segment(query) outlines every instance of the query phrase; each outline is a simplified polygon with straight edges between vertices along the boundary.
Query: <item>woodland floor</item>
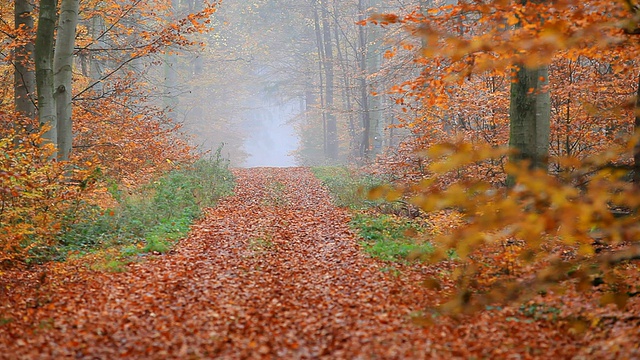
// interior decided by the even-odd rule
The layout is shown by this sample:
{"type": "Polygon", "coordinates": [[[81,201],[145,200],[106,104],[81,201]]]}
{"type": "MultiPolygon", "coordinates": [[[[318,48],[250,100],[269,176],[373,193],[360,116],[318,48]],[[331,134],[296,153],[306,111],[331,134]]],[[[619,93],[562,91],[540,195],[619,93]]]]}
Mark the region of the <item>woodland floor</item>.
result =
{"type": "Polygon", "coordinates": [[[6,273],[0,277],[0,359],[42,358],[112,359],[122,357],[136,359],[244,358],[411,359],[436,358],[639,358],[637,350],[640,334],[611,328],[596,334],[574,334],[561,322],[519,319],[514,309],[484,312],[456,320],[444,318],[429,326],[420,326],[413,317],[423,309],[437,304],[449,290],[447,286],[439,293],[421,286],[421,279],[449,271],[447,263],[438,266],[397,264],[393,265],[370,258],[360,250],[356,235],[349,229],[349,213],[332,205],[328,194],[307,168],[263,169],[236,170],[238,185],[233,196],[223,200],[192,228],[191,234],[166,255],[150,256],[144,261],[129,265],[125,273],[92,272],[78,263],[51,265],[49,269],[6,273]]]}

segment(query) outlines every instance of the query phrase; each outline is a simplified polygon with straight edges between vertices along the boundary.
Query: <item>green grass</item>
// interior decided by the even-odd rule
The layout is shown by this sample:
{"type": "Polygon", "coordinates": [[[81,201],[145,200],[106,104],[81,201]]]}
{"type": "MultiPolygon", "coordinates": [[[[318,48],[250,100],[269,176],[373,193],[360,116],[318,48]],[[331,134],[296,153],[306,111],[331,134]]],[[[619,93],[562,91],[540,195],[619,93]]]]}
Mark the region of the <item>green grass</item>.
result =
{"type": "MultiPolygon", "coordinates": [[[[355,212],[351,225],[357,232],[362,239],[361,244],[364,251],[371,256],[385,261],[398,262],[405,262],[411,254],[432,252],[433,248],[430,243],[419,240],[417,236],[425,230],[425,223],[419,219],[411,219],[392,215],[365,213],[359,211],[375,207],[379,209],[395,210],[392,208],[402,204],[380,200],[369,200],[367,194],[370,189],[389,183],[381,178],[357,173],[344,167],[315,167],[311,169],[315,175],[329,191],[333,202],[336,206],[348,208],[355,212]]],[[[402,213],[401,209],[392,212],[402,213]]]]}
{"type": "Polygon", "coordinates": [[[365,252],[371,256],[386,261],[399,262],[406,261],[411,254],[418,253],[427,253],[433,251],[432,245],[428,242],[421,240],[418,235],[424,231],[423,227],[417,220],[406,219],[395,216],[387,215],[356,214],[352,220],[351,225],[358,233],[362,240],[361,244],[365,252]]]}
{"type": "Polygon", "coordinates": [[[187,234],[193,221],[199,217],[204,208],[214,206],[219,199],[232,193],[234,180],[227,167],[227,161],[218,157],[210,159],[200,160],[181,169],[172,171],[130,194],[122,192],[114,183],[108,188],[118,203],[117,208],[105,210],[89,206],[79,206],[78,211],[68,214],[68,218],[56,252],[61,260],[70,252],[84,254],[102,250],[118,248],[120,253],[112,259],[107,259],[103,265],[107,271],[123,271],[123,265],[131,261],[126,259],[144,253],[166,253],[181,238],[187,234]]]}
{"type": "Polygon", "coordinates": [[[363,209],[376,205],[380,202],[367,199],[367,194],[370,189],[384,184],[386,182],[382,179],[371,175],[360,174],[345,167],[315,167],[311,169],[314,174],[330,192],[334,204],[339,207],[347,207],[353,209],[363,209]]]}

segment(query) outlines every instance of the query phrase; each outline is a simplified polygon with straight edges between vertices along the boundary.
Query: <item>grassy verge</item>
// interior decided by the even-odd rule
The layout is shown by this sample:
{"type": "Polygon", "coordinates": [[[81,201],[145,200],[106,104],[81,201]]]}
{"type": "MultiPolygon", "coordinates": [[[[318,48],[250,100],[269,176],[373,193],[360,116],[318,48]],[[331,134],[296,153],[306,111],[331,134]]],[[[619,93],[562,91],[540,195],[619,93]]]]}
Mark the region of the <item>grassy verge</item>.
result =
{"type": "Polygon", "coordinates": [[[358,233],[362,240],[361,244],[365,252],[371,256],[385,261],[400,262],[406,261],[412,254],[419,253],[427,253],[433,250],[432,245],[428,242],[421,240],[422,236],[419,236],[425,231],[426,225],[424,222],[414,219],[409,219],[397,216],[384,214],[364,214],[356,214],[352,220],[351,225],[358,233]]]}
{"type": "Polygon", "coordinates": [[[345,167],[315,167],[311,170],[317,178],[321,180],[323,184],[329,191],[332,197],[333,202],[336,206],[349,208],[355,210],[367,209],[378,204],[380,202],[367,199],[368,190],[374,187],[382,185],[385,182],[381,179],[370,175],[363,175],[356,172],[352,171],[345,167]]]}
{"type": "Polygon", "coordinates": [[[321,180],[323,184],[329,191],[336,206],[349,208],[353,214],[351,225],[361,238],[361,244],[364,251],[371,256],[385,261],[398,262],[404,262],[412,254],[418,252],[429,252],[433,250],[430,243],[421,239],[428,226],[427,220],[419,218],[411,218],[402,215],[408,214],[403,207],[405,203],[399,202],[389,203],[382,200],[371,201],[367,198],[367,194],[370,189],[384,184],[385,180],[368,175],[360,175],[343,167],[319,167],[311,169],[315,176],[321,180]],[[387,215],[383,212],[392,212],[387,215]]]}
{"type": "Polygon", "coordinates": [[[108,189],[117,202],[115,207],[105,210],[96,207],[82,206],[80,211],[70,214],[62,233],[57,251],[58,259],[63,259],[69,254],[73,254],[77,257],[100,253],[99,260],[91,267],[112,271],[123,271],[122,265],[135,260],[148,253],[166,253],[181,238],[187,234],[193,221],[199,217],[204,208],[213,206],[220,198],[231,194],[233,187],[233,177],[227,167],[227,162],[219,158],[201,160],[181,170],[175,170],[140,188],[131,193],[121,191],[115,184],[108,189]]]}

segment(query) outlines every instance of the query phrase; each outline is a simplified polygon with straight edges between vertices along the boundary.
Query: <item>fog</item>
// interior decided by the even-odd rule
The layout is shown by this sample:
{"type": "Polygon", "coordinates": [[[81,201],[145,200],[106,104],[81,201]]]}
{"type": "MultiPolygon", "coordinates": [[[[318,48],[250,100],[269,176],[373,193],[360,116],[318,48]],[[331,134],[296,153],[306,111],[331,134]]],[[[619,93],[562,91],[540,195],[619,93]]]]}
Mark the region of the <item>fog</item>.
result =
{"type": "MultiPolygon", "coordinates": [[[[405,74],[396,75],[395,64],[386,65],[384,54],[390,47],[379,27],[367,26],[365,31],[356,22],[368,13],[384,11],[383,2],[372,2],[373,7],[365,7],[363,2],[334,2],[328,9],[321,7],[319,2],[284,0],[262,0],[258,1],[224,0],[211,18],[211,32],[194,36],[206,46],[192,49],[189,55],[172,60],[169,55],[165,60],[165,69],[176,69],[173,77],[166,76],[163,86],[180,98],[177,104],[166,102],[165,106],[177,108],[177,119],[184,119],[184,130],[193,137],[192,144],[204,151],[215,151],[224,143],[222,153],[234,167],[282,167],[348,163],[359,156],[372,156],[381,150],[384,143],[392,143],[392,136],[399,138],[406,135],[396,130],[385,139],[382,131],[401,110],[402,104],[383,103],[380,96],[390,87],[382,81],[401,82],[405,74]],[[371,149],[371,154],[360,154],[357,149],[371,149]]],[[[399,62],[409,61],[414,55],[409,54],[399,62]]],[[[407,9],[417,6],[418,2],[414,1],[407,9]]]]}
{"type": "Polygon", "coordinates": [[[292,121],[297,114],[297,107],[293,102],[285,103],[280,103],[273,101],[262,101],[262,105],[250,112],[247,120],[249,123],[247,127],[253,129],[246,139],[243,147],[248,156],[244,164],[245,167],[288,167],[296,165],[295,159],[292,152],[296,150],[298,146],[298,138],[292,125],[292,121]]]}

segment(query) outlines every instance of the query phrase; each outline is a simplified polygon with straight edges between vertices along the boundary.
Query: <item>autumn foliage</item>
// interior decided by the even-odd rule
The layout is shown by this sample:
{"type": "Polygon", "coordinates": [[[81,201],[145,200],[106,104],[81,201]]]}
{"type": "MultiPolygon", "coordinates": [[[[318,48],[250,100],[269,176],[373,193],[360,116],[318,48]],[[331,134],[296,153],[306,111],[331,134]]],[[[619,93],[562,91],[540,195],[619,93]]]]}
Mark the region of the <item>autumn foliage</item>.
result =
{"type": "MultiPolygon", "coordinates": [[[[199,10],[177,16],[169,15],[174,10],[164,2],[139,1],[131,2],[82,2],[80,25],[77,29],[73,103],[73,125],[74,141],[70,161],[55,161],[55,145],[40,139],[46,129],[40,129],[37,121],[13,113],[12,101],[2,101],[3,114],[0,123],[0,142],[3,151],[2,166],[2,187],[0,260],[3,266],[13,266],[36,259],[48,259],[67,226],[78,221],[88,207],[98,206],[106,208],[114,205],[114,200],[106,189],[112,183],[128,189],[134,189],[171,170],[192,162],[198,158],[181,129],[181,125],[171,120],[166,108],[152,96],[158,91],[154,79],[157,66],[151,58],[167,52],[202,46],[192,37],[197,33],[208,31],[211,14],[216,10],[214,4],[207,4],[199,10]]],[[[13,59],[9,54],[34,41],[35,29],[13,27],[5,22],[3,26],[3,50],[8,54],[6,60],[9,65],[13,59]]],[[[2,96],[8,99],[13,95],[12,88],[4,86],[2,96]]],[[[12,18],[11,7],[3,8],[3,17],[12,18]]],[[[33,59],[23,59],[26,69],[33,68],[33,59]]],[[[30,16],[38,18],[36,9],[30,16]]]]}
{"type": "MultiPolygon", "coordinates": [[[[522,2],[491,1],[447,5],[401,15],[376,15],[369,21],[384,27],[401,26],[415,36],[388,51],[386,57],[391,61],[403,51],[413,51],[419,75],[391,88],[389,93],[404,110],[397,128],[411,135],[394,151],[390,151],[379,158],[377,172],[396,175],[397,188],[378,188],[371,193],[374,198],[384,197],[390,200],[404,197],[428,214],[457,213],[463,220],[449,232],[433,237],[437,249],[432,253],[415,253],[415,257],[437,262],[456,254],[462,266],[454,273],[458,291],[436,311],[452,314],[483,310],[496,304],[528,301],[543,293],[563,292],[570,288],[598,295],[602,305],[614,303],[622,309],[630,297],[637,296],[637,283],[620,269],[636,268],[639,256],[637,184],[630,182],[633,149],[637,141],[633,121],[638,111],[634,104],[637,87],[637,10],[627,2],[522,2]],[[548,169],[530,169],[528,163],[508,162],[514,151],[506,148],[509,138],[509,97],[516,70],[522,67],[549,66],[549,86],[543,90],[551,95],[551,118],[548,169]],[[515,187],[505,188],[507,176],[515,180],[515,187]]],[[[429,279],[429,286],[440,288],[437,280],[429,279]]],[[[575,327],[584,329],[582,321],[576,321],[575,327]]]]}
{"type": "MultiPolygon", "coordinates": [[[[234,169],[237,185],[231,193],[232,176],[219,150],[212,162],[203,162],[182,134],[165,72],[178,52],[201,45],[195,35],[207,31],[216,3],[192,12],[174,7],[175,1],[84,1],[86,21],[79,27],[74,106],[74,147],[70,161],[54,160],[55,147],[41,140],[46,128],[5,108],[0,120],[0,346],[19,357],[230,358],[631,358],[639,356],[640,225],[638,186],[638,135],[638,6],[631,1],[476,1],[405,8],[404,13],[378,15],[357,23],[391,33],[396,42],[379,42],[380,58],[366,57],[366,37],[344,55],[330,53],[350,41],[329,16],[339,14],[338,2],[311,2],[314,19],[297,19],[314,25],[319,68],[300,89],[307,94],[300,159],[319,162],[352,156],[366,165],[357,171],[342,168],[234,169]],[[537,168],[510,148],[515,76],[521,69],[548,68],[543,89],[530,88],[528,95],[550,94],[549,154],[537,168]],[[24,267],[40,260],[50,260],[56,247],[68,244],[64,262],[24,267]],[[387,77],[396,81],[383,93],[366,81],[387,77]],[[335,111],[355,98],[362,103],[360,114],[335,111]],[[333,98],[334,76],[345,83],[341,99],[333,98]],[[367,118],[368,111],[395,115],[382,131],[382,116],[367,118]],[[105,43],[92,23],[114,32],[105,43]],[[363,61],[351,68],[340,63],[351,58],[363,61]],[[317,79],[324,94],[312,94],[317,79]],[[108,229],[117,235],[102,244],[108,229]],[[379,72],[368,73],[376,60],[379,72]],[[375,163],[368,157],[380,150],[375,163]]],[[[33,33],[7,28],[4,37],[10,51],[31,40],[33,33]]],[[[258,1],[251,15],[262,16],[257,8],[275,4],[258,1]]],[[[347,5],[362,11],[363,1],[347,5]]]]}

